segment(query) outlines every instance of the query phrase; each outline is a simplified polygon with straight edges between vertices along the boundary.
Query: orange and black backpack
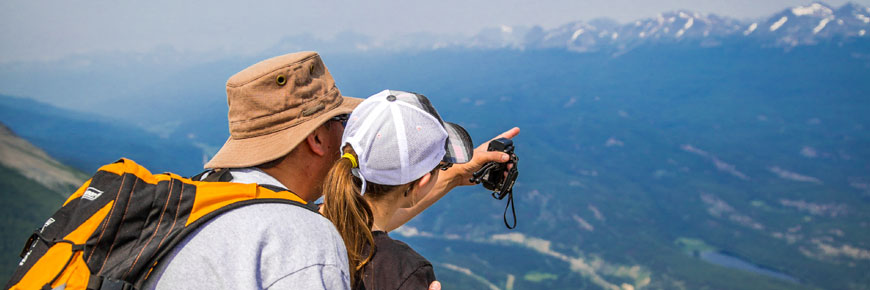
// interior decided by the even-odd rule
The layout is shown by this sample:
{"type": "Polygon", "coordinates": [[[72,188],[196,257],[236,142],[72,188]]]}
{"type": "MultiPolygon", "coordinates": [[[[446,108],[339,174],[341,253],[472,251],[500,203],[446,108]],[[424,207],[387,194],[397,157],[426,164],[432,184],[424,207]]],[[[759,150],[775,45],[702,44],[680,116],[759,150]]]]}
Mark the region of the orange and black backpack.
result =
{"type": "Polygon", "coordinates": [[[157,262],[188,234],[211,218],[229,210],[254,203],[273,202],[294,204],[316,212],[316,209],[291,192],[275,187],[225,182],[195,181],[171,173],[153,174],[143,167],[128,159],[122,159],[117,162],[101,167],[96,174],[67,199],[61,208],[33,233],[22,251],[19,266],[6,286],[7,289],[94,289],[139,289],[157,262]]]}

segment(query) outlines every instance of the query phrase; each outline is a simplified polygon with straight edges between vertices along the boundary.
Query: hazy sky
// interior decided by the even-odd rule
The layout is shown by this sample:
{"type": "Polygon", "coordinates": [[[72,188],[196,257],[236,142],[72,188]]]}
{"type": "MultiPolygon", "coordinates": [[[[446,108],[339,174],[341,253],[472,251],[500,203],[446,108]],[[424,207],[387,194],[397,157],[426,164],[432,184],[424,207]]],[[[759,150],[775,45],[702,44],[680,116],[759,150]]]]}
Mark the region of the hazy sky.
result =
{"type": "MultiPolygon", "coordinates": [[[[573,21],[607,17],[623,22],[654,16],[658,13],[678,9],[686,9],[704,13],[712,13],[744,19],[765,16],[789,7],[810,4],[805,0],[546,0],[529,1],[507,0],[441,0],[419,1],[395,0],[360,1],[227,1],[223,0],[201,1],[166,0],[133,1],[125,0],[0,0],[0,62],[58,58],[74,53],[101,51],[122,51],[145,52],[162,46],[189,52],[222,51],[227,52],[255,52],[275,44],[284,36],[310,33],[325,38],[344,31],[353,31],[377,37],[384,37],[422,31],[449,34],[470,35],[483,28],[504,25],[537,25],[550,28],[573,21]]],[[[835,8],[844,5],[845,0],[826,1],[835,8]]],[[[870,7],[870,0],[855,0],[859,4],[870,7]]]]}

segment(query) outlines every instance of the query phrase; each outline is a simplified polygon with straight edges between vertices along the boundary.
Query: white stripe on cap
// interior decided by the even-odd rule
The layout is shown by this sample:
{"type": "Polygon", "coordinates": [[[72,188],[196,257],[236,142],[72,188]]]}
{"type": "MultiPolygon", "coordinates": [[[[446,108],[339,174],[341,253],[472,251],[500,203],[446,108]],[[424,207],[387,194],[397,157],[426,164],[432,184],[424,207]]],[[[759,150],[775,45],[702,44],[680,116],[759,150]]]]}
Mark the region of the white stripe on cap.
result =
{"type": "Polygon", "coordinates": [[[396,132],[396,138],[398,143],[400,162],[401,176],[401,180],[405,180],[409,178],[409,154],[407,146],[407,138],[405,130],[403,117],[396,102],[390,102],[389,107],[391,111],[396,132]]]}

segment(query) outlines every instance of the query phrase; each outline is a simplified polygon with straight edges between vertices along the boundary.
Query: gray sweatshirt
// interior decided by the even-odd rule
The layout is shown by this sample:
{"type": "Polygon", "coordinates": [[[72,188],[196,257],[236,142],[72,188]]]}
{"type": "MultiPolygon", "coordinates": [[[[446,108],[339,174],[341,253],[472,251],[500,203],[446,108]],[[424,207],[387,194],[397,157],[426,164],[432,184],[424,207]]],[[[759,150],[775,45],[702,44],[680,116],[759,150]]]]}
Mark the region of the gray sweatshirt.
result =
{"type": "MultiPolygon", "coordinates": [[[[343,241],[332,223],[320,215],[297,206],[285,204],[254,204],[229,211],[211,220],[191,234],[160,262],[143,285],[143,289],[349,289],[349,274],[346,250],[343,241]]],[[[278,181],[258,169],[232,170],[233,182],[267,184],[283,187],[278,181]]]]}

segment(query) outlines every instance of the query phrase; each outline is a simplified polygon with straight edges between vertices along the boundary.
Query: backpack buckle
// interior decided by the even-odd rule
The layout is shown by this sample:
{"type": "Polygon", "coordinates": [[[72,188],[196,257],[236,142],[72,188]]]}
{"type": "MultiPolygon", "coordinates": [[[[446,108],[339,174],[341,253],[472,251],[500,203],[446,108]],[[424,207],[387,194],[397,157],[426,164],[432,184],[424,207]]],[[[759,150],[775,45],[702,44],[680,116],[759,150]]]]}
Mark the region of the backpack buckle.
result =
{"type": "Polygon", "coordinates": [[[34,245],[35,247],[35,242],[39,237],[39,235],[37,231],[33,231],[35,232],[29,237],[24,246],[24,247],[19,255],[19,257],[23,259],[32,248],[34,245]]]}
{"type": "Polygon", "coordinates": [[[89,279],[88,284],[86,290],[133,290],[135,289],[134,285],[125,281],[101,276],[92,275],[89,279]]]}

